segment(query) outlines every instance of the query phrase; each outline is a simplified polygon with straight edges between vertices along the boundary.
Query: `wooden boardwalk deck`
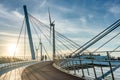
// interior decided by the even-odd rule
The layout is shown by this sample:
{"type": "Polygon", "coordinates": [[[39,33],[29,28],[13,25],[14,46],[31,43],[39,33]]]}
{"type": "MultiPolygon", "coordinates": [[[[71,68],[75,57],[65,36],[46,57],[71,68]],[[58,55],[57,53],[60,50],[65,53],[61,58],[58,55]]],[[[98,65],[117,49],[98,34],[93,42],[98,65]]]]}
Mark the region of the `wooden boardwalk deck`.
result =
{"type": "Polygon", "coordinates": [[[52,66],[52,62],[48,61],[49,62],[44,62],[33,65],[28,67],[23,71],[21,76],[22,80],[84,80],[77,77],[73,76],[72,76],[63,72],[62,72],[58,70],[52,66]]]}

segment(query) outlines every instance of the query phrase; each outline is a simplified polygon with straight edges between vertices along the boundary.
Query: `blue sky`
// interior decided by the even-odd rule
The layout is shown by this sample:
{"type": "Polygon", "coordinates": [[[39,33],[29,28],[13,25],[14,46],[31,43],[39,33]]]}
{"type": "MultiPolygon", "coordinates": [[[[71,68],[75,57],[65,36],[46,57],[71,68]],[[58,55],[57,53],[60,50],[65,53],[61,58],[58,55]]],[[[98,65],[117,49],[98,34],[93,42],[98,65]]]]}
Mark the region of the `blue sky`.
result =
{"type": "MultiPolygon", "coordinates": [[[[1,48],[0,53],[2,54],[7,53],[3,51],[5,51],[8,45],[8,44],[16,42],[19,30],[22,23],[23,17],[23,6],[24,4],[27,5],[29,13],[36,17],[40,20],[48,25],[49,25],[48,17],[48,13],[47,11],[48,7],[50,7],[51,13],[53,20],[55,20],[56,28],[56,30],[60,32],[69,38],[81,45],[92,38],[93,37],[100,32],[117,20],[120,18],[120,0],[0,0],[0,50],[1,48]]],[[[112,42],[100,50],[111,50],[116,47],[120,44],[120,39],[119,37],[115,38],[112,42]]],[[[109,38],[113,36],[120,31],[120,28],[119,28],[116,30],[111,34],[102,40],[92,47],[89,49],[92,50],[102,43],[106,41],[109,38]]]]}

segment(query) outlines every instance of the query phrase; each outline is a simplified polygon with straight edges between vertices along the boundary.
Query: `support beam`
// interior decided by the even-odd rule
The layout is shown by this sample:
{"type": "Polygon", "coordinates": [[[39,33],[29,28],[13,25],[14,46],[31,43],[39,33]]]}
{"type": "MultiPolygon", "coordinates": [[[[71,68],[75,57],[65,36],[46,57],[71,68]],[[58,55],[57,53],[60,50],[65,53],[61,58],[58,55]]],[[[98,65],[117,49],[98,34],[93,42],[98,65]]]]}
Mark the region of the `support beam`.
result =
{"type": "Polygon", "coordinates": [[[55,50],[55,24],[53,24],[53,61],[55,58],[55,53],[56,55],[55,50]]]}
{"type": "Polygon", "coordinates": [[[35,58],[35,54],[33,44],[31,32],[29,21],[28,13],[27,10],[26,5],[23,6],[24,10],[24,11],[26,23],[28,35],[30,48],[31,52],[32,59],[34,60],[35,58]]]}
{"type": "Polygon", "coordinates": [[[42,42],[40,40],[40,48],[41,60],[42,62],[42,42]]]}

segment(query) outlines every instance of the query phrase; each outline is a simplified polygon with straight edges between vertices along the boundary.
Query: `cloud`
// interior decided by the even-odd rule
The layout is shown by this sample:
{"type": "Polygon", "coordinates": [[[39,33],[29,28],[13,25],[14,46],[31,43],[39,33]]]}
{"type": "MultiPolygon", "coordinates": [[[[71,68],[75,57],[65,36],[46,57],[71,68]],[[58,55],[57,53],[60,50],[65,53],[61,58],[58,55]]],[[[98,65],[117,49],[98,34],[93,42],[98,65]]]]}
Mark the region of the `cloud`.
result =
{"type": "Polygon", "coordinates": [[[0,35],[8,36],[17,37],[18,35],[19,34],[14,34],[6,32],[0,32],[0,35]]]}
{"type": "Polygon", "coordinates": [[[60,11],[65,12],[72,12],[72,10],[68,8],[60,6],[57,7],[60,11]]]}
{"type": "MultiPolygon", "coordinates": [[[[18,9],[12,10],[11,10],[7,7],[3,6],[5,5],[0,4],[0,19],[1,17],[0,22],[0,36],[2,32],[2,35],[4,31],[5,33],[3,34],[10,32],[15,33],[19,33],[16,31],[19,31],[20,27],[21,29],[22,23],[24,21],[22,21],[24,17],[21,13],[16,10],[18,9]]],[[[10,35],[12,34],[7,34],[10,35]]]]}
{"type": "Polygon", "coordinates": [[[88,16],[90,19],[94,17],[94,15],[90,14],[88,16]]]}
{"type": "Polygon", "coordinates": [[[23,19],[24,16],[17,11],[12,11],[12,14],[21,19],[23,19]]]}
{"type": "Polygon", "coordinates": [[[40,7],[44,7],[47,2],[47,0],[42,0],[44,1],[40,2],[40,7]]]}
{"type": "Polygon", "coordinates": [[[12,21],[14,21],[18,20],[16,21],[21,20],[22,17],[23,19],[23,15],[16,10],[10,11],[12,10],[8,10],[10,9],[5,7],[1,4],[0,5],[0,17],[4,19],[12,21]]]}
{"type": "Polygon", "coordinates": [[[113,13],[114,14],[120,14],[120,6],[119,5],[115,5],[109,8],[109,12],[113,13]]]}
{"type": "Polygon", "coordinates": [[[87,21],[85,17],[81,17],[80,20],[82,23],[86,23],[87,21]]]}

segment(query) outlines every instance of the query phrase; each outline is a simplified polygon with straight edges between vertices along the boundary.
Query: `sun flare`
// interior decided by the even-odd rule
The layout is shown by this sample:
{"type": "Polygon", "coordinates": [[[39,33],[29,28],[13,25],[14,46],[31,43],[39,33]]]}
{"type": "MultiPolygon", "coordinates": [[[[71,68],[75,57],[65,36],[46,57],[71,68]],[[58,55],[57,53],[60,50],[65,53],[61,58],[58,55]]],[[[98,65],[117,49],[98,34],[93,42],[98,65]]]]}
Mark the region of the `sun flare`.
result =
{"type": "Polygon", "coordinates": [[[14,50],[16,49],[16,45],[14,44],[10,44],[8,47],[8,51],[10,56],[14,56],[14,52],[18,50],[14,50]]]}

